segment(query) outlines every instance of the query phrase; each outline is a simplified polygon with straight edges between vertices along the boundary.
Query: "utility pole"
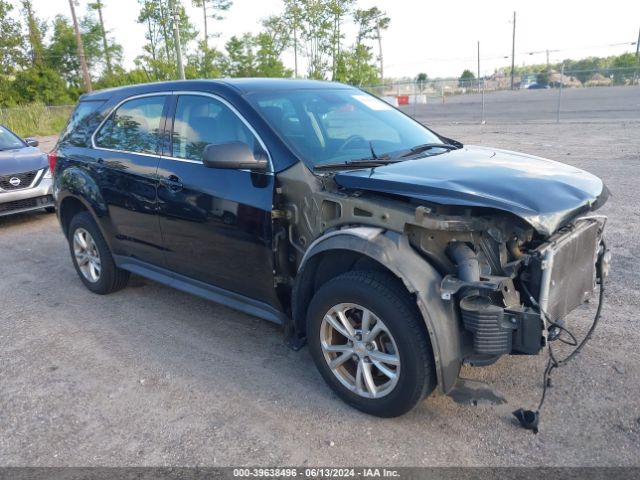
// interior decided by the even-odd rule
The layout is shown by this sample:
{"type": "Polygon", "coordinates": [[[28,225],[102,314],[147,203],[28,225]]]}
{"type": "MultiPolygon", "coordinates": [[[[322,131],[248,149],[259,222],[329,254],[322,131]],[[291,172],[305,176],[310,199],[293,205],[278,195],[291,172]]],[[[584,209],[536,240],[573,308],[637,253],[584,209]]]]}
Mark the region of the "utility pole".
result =
{"type": "Polygon", "coordinates": [[[636,70],[634,76],[634,82],[632,82],[632,86],[634,84],[637,79],[638,75],[638,67],[640,64],[640,29],[639,29],[637,42],[636,43],[636,54],[635,52],[636,60],[636,70]]]}
{"type": "Polygon", "coordinates": [[[511,80],[510,85],[512,91],[514,88],[514,79],[515,57],[515,44],[516,22],[516,13],[514,10],[513,18],[513,22],[512,45],[512,55],[511,76],[511,80]]]}
{"type": "Polygon", "coordinates": [[[547,71],[549,68],[550,63],[549,60],[549,49],[547,49],[546,52],[546,61],[547,71]]]}
{"type": "Polygon", "coordinates": [[[478,89],[479,94],[480,92],[481,83],[480,64],[480,41],[478,41],[477,44],[477,69],[478,75],[477,73],[478,89]]]}
{"type": "Polygon", "coordinates": [[[86,61],[84,49],[75,11],[73,0],[69,0],[69,2],[75,33],[77,45],[77,51],[81,67],[84,87],[85,92],[91,92],[92,90],[91,80],[90,78],[86,61]]]}
{"type": "Polygon", "coordinates": [[[98,11],[99,21],[100,23],[103,46],[106,64],[108,74],[111,75],[112,71],[111,56],[108,47],[106,32],[103,19],[102,10],[103,5],[100,0],[99,0],[89,6],[98,11]]]}
{"type": "Polygon", "coordinates": [[[561,69],[561,78],[558,92],[557,109],[556,123],[560,123],[561,100],[562,94],[563,83],[564,73],[564,64],[563,62],[561,69]]]}
{"type": "Polygon", "coordinates": [[[181,45],[179,27],[179,14],[176,8],[175,4],[175,0],[169,0],[169,5],[170,15],[172,16],[173,20],[174,39],[176,54],[179,77],[181,80],[185,80],[185,75],[182,57],[181,45]]]}

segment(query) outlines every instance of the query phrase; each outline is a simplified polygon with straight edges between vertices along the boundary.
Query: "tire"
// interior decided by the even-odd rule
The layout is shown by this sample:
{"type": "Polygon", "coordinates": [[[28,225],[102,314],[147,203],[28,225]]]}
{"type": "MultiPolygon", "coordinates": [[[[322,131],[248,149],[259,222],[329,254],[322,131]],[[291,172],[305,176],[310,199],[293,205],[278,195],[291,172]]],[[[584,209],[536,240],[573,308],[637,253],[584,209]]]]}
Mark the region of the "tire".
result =
{"type": "Polygon", "coordinates": [[[313,360],[324,379],[340,398],[353,407],[365,413],[381,417],[395,417],[407,412],[435,389],[436,377],[432,352],[420,314],[414,301],[397,278],[384,272],[366,271],[350,271],[332,279],[320,287],[310,303],[307,314],[307,339],[313,360]],[[354,330],[349,333],[342,323],[340,311],[354,330]],[[363,326],[365,315],[370,325],[368,329],[363,326]],[[381,331],[376,338],[372,337],[376,330],[381,331]]]}
{"type": "Polygon", "coordinates": [[[49,207],[45,207],[46,214],[47,213],[55,213],[56,209],[55,207],[51,206],[49,207]]]}
{"type": "Polygon", "coordinates": [[[90,213],[85,211],[77,214],[70,220],[68,241],[73,264],[81,280],[88,289],[97,294],[108,294],[119,290],[125,287],[129,278],[129,272],[116,267],[114,260],[106,242],[90,213]],[[87,248],[82,247],[81,242],[75,239],[85,240],[87,248]],[[98,271],[90,265],[99,266],[99,275],[93,275],[98,271]],[[93,263],[87,260],[90,256],[94,261],[97,257],[97,262],[93,263]],[[82,262],[83,258],[88,262],[82,262]]]}

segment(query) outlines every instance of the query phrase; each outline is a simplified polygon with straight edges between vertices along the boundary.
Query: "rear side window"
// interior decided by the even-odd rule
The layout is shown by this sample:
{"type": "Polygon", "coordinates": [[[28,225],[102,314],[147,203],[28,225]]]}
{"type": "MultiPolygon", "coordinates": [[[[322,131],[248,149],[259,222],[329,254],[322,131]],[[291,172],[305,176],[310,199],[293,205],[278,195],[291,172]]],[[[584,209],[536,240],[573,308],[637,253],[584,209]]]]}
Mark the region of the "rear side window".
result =
{"type": "Polygon", "coordinates": [[[172,139],[172,157],[201,161],[204,149],[209,144],[218,144],[232,142],[241,142],[247,144],[253,152],[256,144],[255,138],[251,131],[233,111],[223,103],[210,97],[191,95],[179,96],[176,108],[172,139]]]}
{"type": "Polygon", "coordinates": [[[116,111],[109,117],[96,135],[95,142],[97,147],[136,153],[145,153],[152,154],[157,152],[161,126],[162,114],[165,102],[166,96],[152,96],[129,100],[118,107],[116,111]]]}
{"type": "Polygon", "coordinates": [[[103,117],[98,111],[105,101],[101,100],[99,101],[81,101],[77,106],[73,112],[66,127],[60,137],[60,144],[68,144],[80,147],[89,147],[91,135],[103,119],[103,117]]]}

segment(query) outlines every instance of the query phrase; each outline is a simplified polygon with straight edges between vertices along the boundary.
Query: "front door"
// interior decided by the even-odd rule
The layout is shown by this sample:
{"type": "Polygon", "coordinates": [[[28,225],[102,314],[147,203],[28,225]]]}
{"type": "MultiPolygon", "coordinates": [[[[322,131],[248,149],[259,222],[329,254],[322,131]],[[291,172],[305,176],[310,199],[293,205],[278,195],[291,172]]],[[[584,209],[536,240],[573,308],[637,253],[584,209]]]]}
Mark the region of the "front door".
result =
{"type": "Polygon", "coordinates": [[[248,171],[207,168],[202,162],[202,154],[206,145],[240,141],[248,144],[253,151],[265,151],[257,137],[235,110],[222,99],[206,95],[191,94],[176,96],[167,126],[171,133],[167,154],[161,158],[158,170],[158,209],[167,265],[172,271],[217,287],[278,307],[273,280],[273,269],[271,215],[274,190],[274,177],[272,173],[256,173],[248,171]]]}
{"type": "Polygon", "coordinates": [[[97,178],[99,182],[102,197],[106,203],[115,231],[114,253],[134,257],[153,264],[162,265],[165,259],[162,247],[156,204],[157,169],[159,161],[159,134],[163,124],[165,104],[172,96],[155,94],[126,100],[110,115],[95,136],[97,178]]]}

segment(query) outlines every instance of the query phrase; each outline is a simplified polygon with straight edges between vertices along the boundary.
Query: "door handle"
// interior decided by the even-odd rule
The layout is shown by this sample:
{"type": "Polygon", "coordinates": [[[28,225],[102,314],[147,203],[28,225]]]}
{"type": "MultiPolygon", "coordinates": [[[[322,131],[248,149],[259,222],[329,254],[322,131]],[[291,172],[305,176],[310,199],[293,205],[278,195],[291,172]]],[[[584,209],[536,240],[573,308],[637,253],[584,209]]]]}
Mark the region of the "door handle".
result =
{"type": "Polygon", "coordinates": [[[163,178],[160,181],[167,189],[173,192],[178,192],[183,188],[183,184],[178,177],[174,175],[170,175],[169,177],[163,178]]]}

